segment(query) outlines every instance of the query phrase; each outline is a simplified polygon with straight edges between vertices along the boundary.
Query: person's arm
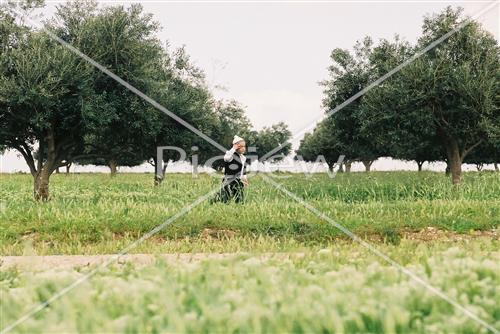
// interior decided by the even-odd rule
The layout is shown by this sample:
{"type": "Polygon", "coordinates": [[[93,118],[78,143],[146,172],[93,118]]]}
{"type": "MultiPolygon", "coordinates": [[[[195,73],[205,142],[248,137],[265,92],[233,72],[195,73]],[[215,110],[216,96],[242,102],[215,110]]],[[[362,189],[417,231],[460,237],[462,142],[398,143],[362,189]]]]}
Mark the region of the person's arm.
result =
{"type": "Polygon", "coordinates": [[[233,160],[233,156],[236,150],[237,149],[233,146],[230,150],[226,151],[225,155],[224,156],[224,160],[225,162],[229,162],[233,160]]]}

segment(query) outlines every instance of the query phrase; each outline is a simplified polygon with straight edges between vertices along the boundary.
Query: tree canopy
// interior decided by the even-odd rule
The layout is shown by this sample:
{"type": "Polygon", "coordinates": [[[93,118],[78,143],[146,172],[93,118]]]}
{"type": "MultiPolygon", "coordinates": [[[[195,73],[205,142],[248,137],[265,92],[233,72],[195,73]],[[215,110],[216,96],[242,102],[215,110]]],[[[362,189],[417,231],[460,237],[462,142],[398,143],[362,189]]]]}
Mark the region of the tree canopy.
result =
{"type": "Polygon", "coordinates": [[[447,7],[441,13],[424,17],[422,35],[414,46],[396,36],[393,41],[381,40],[376,46],[369,37],[355,44],[352,52],[336,48],[331,55],[333,64],[329,68],[329,79],[324,82],[325,90],[324,106],[327,114],[375,80],[409,59],[417,52],[448,32],[456,30],[448,39],[414,60],[394,75],[332,115],[321,123],[321,128],[306,137],[301,144],[300,153],[310,152],[311,142],[319,146],[314,150],[320,153],[339,150],[350,160],[366,161],[365,166],[369,169],[370,161],[382,156],[389,156],[397,159],[418,161],[419,169],[424,161],[446,160],[451,171],[453,184],[461,182],[461,166],[463,162],[485,163],[498,162],[498,156],[495,152],[500,132],[499,94],[500,52],[498,43],[492,35],[484,30],[479,23],[463,16],[461,9],[447,7]],[[329,133],[330,141],[325,143],[320,141],[325,132],[329,133]]]}
{"type": "Polygon", "coordinates": [[[334,134],[335,141],[331,150],[341,150],[348,161],[362,161],[368,170],[374,160],[383,155],[383,148],[379,146],[372,139],[372,132],[363,130],[364,119],[361,110],[364,99],[363,95],[330,116],[337,106],[341,104],[360,91],[372,81],[374,76],[370,59],[373,49],[373,42],[370,37],[366,37],[362,41],[358,41],[353,48],[354,52],[337,48],[331,54],[332,64],[329,68],[329,79],[323,82],[325,97],[323,101],[323,105],[327,114],[331,119],[325,122],[326,131],[334,134]]]}
{"type": "MultiPolygon", "coordinates": [[[[100,6],[96,1],[76,1],[58,6],[55,15],[39,30],[25,25],[12,14],[11,8],[26,10],[28,16],[31,9],[43,6],[43,2],[29,0],[0,6],[0,110],[0,150],[15,149],[24,157],[34,178],[34,198],[45,200],[49,199],[49,181],[51,174],[61,166],[67,166],[73,162],[83,164],[108,165],[114,175],[118,166],[136,166],[148,160],[155,167],[162,165],[162,171],[170,159],[178,159],[178,151],[164,151],[163,161],[157,161],[157,148],[163,146],[175,146],[189,153],[186,158],[197,158],[197,163],[203,164],[211,157],[221,152],[178,122],[163,113],[79,56],[53,39],[53,34],[145,94],[205,134],[228,147],[234,134],[242,135],[263,148],[286,141],[290,135],[284,124],[278,124],[258,132],[253,131],[244,109],[235,101],[217,101],[208,87],[202,70],[194,66],[184,48],[171,50],[156,37],[160,26],[140,5],[122,6],[100,6]]],[[[158,185],[164,176],[155,174],[155,181],[158,185]]]]}
{"type": "MultiPolygon", "coordinates": [[[[36,199],[47,199],[49,176],[66,161],[71,159],[82,145],[86,121],[83,111],[84,97],[90,95],[91,69],[83,60],[49,38],[44,33],[17,26],[15,20],[9,21],[14,27],[3,30],[3,40],[12,42],[1,43],[5,46],[0,56],[2,66],[0,74],[0,99],[1,109],[0,146],[16,149],[24,157],[34,179],[34,195],[36,199]],[[34,160],[36,151],[38,158],[34,160]]],[[[2,15],[8,15],[8,7],[1,7],[2,15]]]]}

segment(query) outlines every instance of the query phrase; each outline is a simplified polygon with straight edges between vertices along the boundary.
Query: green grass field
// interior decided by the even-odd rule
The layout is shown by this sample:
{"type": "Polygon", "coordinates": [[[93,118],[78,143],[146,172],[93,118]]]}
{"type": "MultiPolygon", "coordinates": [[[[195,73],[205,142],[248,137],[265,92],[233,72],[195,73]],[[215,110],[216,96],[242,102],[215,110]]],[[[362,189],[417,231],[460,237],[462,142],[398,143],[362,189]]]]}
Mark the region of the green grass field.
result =
{"type": "MultiPolygon", "coordinates": [[[[13,332],[30,333],[55,332],[118,332],[123,333],[198,332],[392,333],[487,333],[486,329],[357,243],[352,242],[333,226],[321,220],[257,176],[251,180],[245,205],[204,202],[132,251],[138,253],[236,253],[232,256],[182,263],[159,262],[154,265],[113,265],[99,271],[96,275],[17,327],[13,332]]],[[[462,187],[454,188],[442,173],[376,172],[368,173],[338,174],[335,180],[319,174],[307,180],[303,175],[279,174],[277,181],[331,218],[371,243],[385,254],[445,293],[495,328],[500,329],[500,241],[495,237],[500,221],[500,173],[466,173],[462,187]],[[429,227],[441,232],[429,242],[406,237],[426,231],[429,227]]],[[[206,175],[193,179],[188,175],[168,174],[162,187],[153,187],[151,174],[121,174],[114,178],[99,174],[54,175],[51,181],[52,200],[46,204],[33,202],[30,175],[0,175],[0,200],[3,204],[0,231],[0,255],[101,254],[116,253],[219,184],[220,180],[206,175]]],[[[93,268],[30,270],[0,267],[1,324],[3,328],[93,268]]]]}
{"type": "MultiPolygon", "coordinates": [[[[52,200],[47,203],[36,203],[32,200],[31,177],[26,175],[0,175],[0,199],[5,204],[1,215],[0,238],[0,255],[41,254],[87,254],[115,252],[172,216],[185,206],[218,185],[219,179],[204,175],[195,180],[189,175],[169,175],[161,187],[153,187],[151,174],[122,174],[114,178],[99,174],[53,175],[51,185],[52,200]]],[[[492,230],[500,225],[500,173],[466,173],[463,186],[458,189],[452,187],[447,177],[439,173],[379,172],[367,174],[363,173],[339,174],[334,180],[319,174],[307,180],[303,175],[279,175],[286,178],[276,180],[309,203],[360,236],[377,235],[397,240],[402,231],[417,231],[429,226],[459,233],[467,233],[472,230],[492,230]]],[[[136,249],[137,252],[154,251],[162,252],[183,251],[223,251],[252,250],[258,248],[288,249],[297,245],[324,245],[344,236],[339,230],[310,213],[300,204],[287,197],[256,175],[247,191],[247,202],[243,205],[204,202],[136,249]],[[206,230],[221,242],[206,242],[206,230]]]]}

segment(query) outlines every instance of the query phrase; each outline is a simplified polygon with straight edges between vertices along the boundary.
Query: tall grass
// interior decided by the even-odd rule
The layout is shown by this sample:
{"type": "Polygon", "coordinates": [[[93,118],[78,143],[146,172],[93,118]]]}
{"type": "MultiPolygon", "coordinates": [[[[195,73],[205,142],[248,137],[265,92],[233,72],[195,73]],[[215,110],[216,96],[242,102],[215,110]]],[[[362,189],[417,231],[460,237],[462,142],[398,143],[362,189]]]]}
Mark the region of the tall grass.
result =
{"type": "MultiPolygon", "coordinates": [[[[353,245],[338,245],[305,256],[277,255],[267,258],[243,255],[223,260],[208,260],[190,263],[164,263],[138,268],[131,266],[107,268],[16,328],[19,333],[57,332],[83,332],[158,333],[162,332],[221,333],[291,333],[319,332],[324,333],[487,333],[485,329],[446,302],[414,282],[394,268],[383,263],[353,245]]],[[[496,328],[500,328],[500,306],[498,302],[498,286],[500,286],[498,241],[465,243],[456,248],[441,244],[382,246],[382,251],[422,277],[496,328]]],[[[0,289],[3,307],[2,327],[17,319],[35,305],[45,301],[56,292],[82,276],[87,269],[75,270],[32,272],[3,271],[0,275],[0,289]]]]}
{"type": "MultiPolygon", "coordinates": [[[[151,174],[122,174],[114,178],[99,174],[53,175],[51,182],[52,201],[38,204],[32,200],[31,177],[24,175],[2,175],[0,177],[0,202],[5,203],[5,209],[0,214],[0,254],[22,254],[28,246],[35,252],[54,252],[69,253],[88,252],[93,248],[117,251],[122,245],[149,231],[176,213],[183,207],[219,184],[220,180],[204,175],[192,180],[191,175],[169,174],[162,187],[153,187],[151,174]]],[[[287,178],[276,180],[357,234],[384,234],[388,230],[400,231],[405,229],[418,230],[428,226],[463,233],[473,230],[490,230],[500,224],[500,173],[466,173],[461,188],[452,187],[445,175],[429,172],[377,172],[369,173],[338,174],[334,180],[320,174],[308,179],[301,175],[281,174],[287,178]]],[[[341,235],[340,231],[309,213],[303,206],[286,197],[257,176],[251,180],[251,185],[247,190],[247,202],[243,205],[205,202],[161,232],[148,245],[157,249],[171,249],[172,245],[188,238],[192,243],[201,240],[205,229],[230,231],[232,235],[247,240],[263,237],[309,243],[323,243],[333,240],[341,235]]]]}

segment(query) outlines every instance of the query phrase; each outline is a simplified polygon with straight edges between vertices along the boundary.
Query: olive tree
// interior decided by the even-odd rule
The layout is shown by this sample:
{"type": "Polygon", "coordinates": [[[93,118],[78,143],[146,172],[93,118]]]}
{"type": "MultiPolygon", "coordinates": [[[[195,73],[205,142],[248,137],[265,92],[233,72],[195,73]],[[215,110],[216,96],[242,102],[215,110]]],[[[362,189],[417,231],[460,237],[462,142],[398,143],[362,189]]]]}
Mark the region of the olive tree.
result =
{"type": "Polygon", "coordinates": [[[8,62],[3,61],[0,76],[0,142],[2,146],[17,150],[24,158],[34,179],[34,197],[38,200],[47,200],[49,196],[49,180],[51,175],[58,167],[65,166],[81,147],[85,130],[84,99],[91,94],[91,70],[81,59],[54,42],[42,32],[32,32],[25,36],[22,42],[14,48],[2,53],[0,57],[8,57],[8,62]]]}

